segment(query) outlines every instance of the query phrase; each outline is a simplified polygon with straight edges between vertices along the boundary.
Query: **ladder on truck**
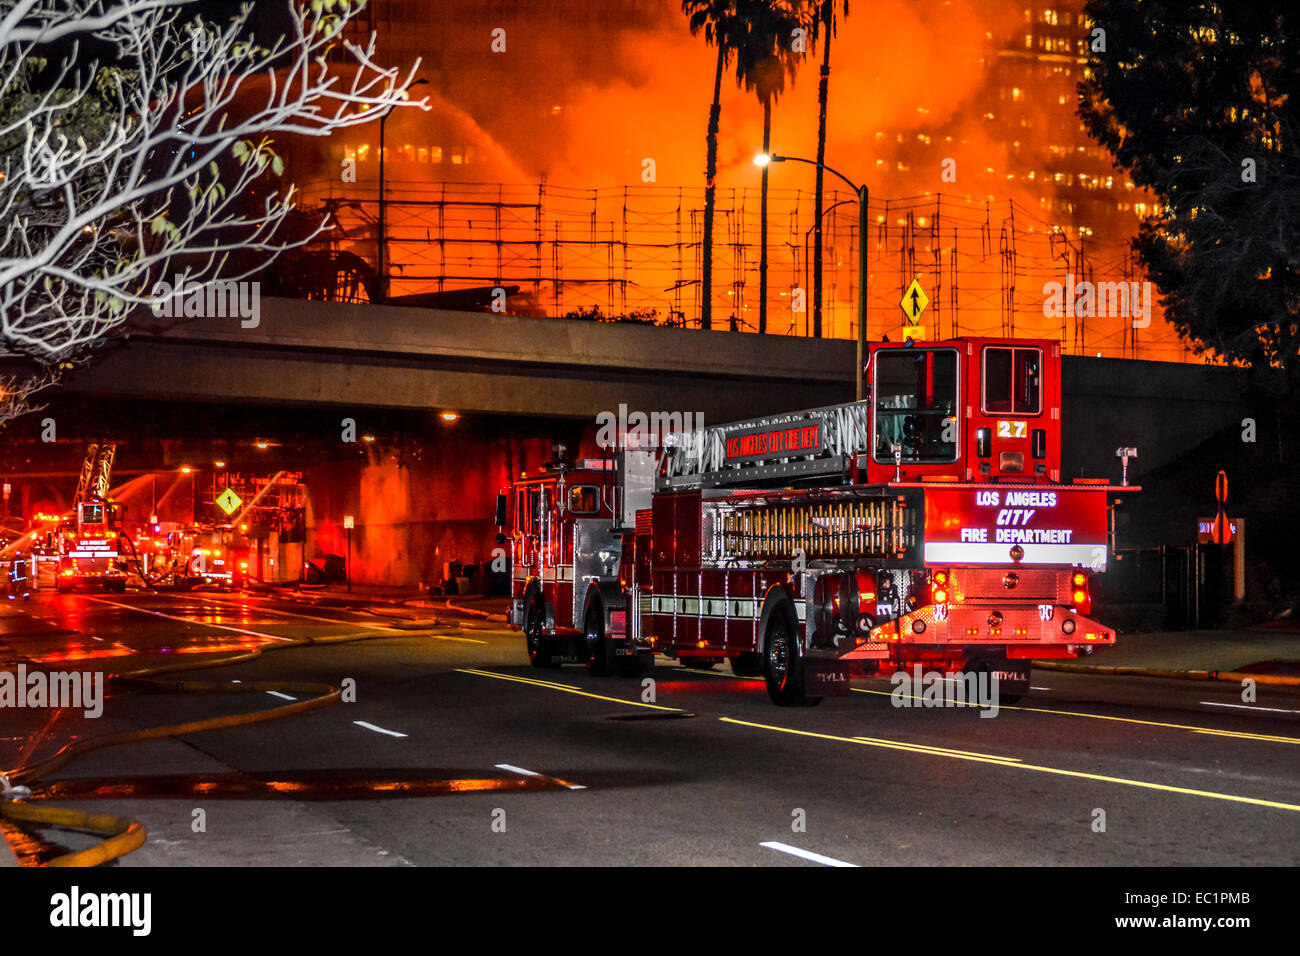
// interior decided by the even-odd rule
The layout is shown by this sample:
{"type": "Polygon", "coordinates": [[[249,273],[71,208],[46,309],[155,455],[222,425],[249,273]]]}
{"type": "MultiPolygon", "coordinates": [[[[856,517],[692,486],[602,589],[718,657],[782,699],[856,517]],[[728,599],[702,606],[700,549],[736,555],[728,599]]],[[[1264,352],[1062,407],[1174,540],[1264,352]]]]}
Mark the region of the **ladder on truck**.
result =
{"type": "Polygon", "coordinates": [[[871,449],[870,402],[858,401],[749,419],[693,430],[673,433],[661,457],[656,487],[658,491],[767,485],[803,479],[820,478],[827,484],[846,483],[856,456],[871,449]]]}
{"type": "Polygon", "coordinates": [[[72,503],[72,508],[74,512],[87,497],[107,498],[109,494],[112,469],[115,457],[116,443],[102,442],[88,445],[81,472],[72,503]]]}

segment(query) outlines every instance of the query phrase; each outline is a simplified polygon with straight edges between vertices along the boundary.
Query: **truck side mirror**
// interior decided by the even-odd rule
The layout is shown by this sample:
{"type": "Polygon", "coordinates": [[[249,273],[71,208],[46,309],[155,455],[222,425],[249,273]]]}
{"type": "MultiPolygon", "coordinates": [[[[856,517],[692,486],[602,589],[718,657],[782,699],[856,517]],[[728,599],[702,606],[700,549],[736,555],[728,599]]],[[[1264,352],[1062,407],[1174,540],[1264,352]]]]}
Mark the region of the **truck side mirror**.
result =
{"type": "MultiPolygon", "coordinates": [[[[498,528],[504,527],[506,523],[507,498],[505,494],[498,494],[496,498],[495,523],[498,528]]],[[[504,536],[498,535],[499,539],[504,536]]]]}

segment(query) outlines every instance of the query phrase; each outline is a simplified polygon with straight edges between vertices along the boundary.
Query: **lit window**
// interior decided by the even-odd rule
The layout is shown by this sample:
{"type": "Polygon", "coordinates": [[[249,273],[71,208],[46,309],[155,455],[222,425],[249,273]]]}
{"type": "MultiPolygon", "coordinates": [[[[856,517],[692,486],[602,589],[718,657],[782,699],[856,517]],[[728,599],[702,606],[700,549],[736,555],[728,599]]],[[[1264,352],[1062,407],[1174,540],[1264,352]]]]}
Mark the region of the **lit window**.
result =
{"type": "Polygon", "coordinates": [[[570,488],[568,507],[569,512],[576,515],[592,515],[599,512],[601,500],[600,487],[592,485],[577,485],[570,488]]]}

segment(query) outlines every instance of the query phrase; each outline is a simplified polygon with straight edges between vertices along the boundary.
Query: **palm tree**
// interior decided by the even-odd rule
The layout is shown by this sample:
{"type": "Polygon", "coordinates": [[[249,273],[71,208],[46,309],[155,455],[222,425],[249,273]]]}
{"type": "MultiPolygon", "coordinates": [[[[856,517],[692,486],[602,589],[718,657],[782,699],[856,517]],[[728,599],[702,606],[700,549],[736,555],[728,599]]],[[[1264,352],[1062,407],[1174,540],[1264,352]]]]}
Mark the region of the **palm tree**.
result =
{"type": "MultiPolygon", "coordinates": [[[[784,92],[787,75],[793,82],[797,67],[804,54],[793,47],[793,34],[796,29],[806,25],[803,8],[805,0],[756,0],[750,24],[750,30],[737,55],[736,77],[746,91],[755,91],[764,109],[763,153],[770,151],[771,116],[773,103],[784,92]]],[[[764,165],[762,172],[760,219],[760,305],[758,331],[763,334],[767,328],[767,235],[768,166],[764,165]]]]}
{"type": "Polygon", "coordinates": [[[842,3],[844,17],[849,13],[848,0],[821,0],[817,16],[812,23],[813,39],[821,31],[823,39],[823,57],[820,71],[819,94],[819,117],[814,219],[814,235],[815,241],[813,290],[814,302],[813,335],[820,338],[822,326],[822,285],[823,263],[822,221],[824,187],[824,167],[827,117],[828,83],[830,72],[830,56],[831,40],[836,28],[836,8],[842,3]]]}
{"type": "Polygon", "coordinates": [[[720,100],[723,71],[735,56],[745,37],[748,25],[748,15],[757,0],[683,0],[682,10],[687,16],[692,37],[703,31],[707,44],[717,47],[717,56],[713,94],[707,136],[705,215],[702,261],[701,329],[711,329],[712,259],[713,229],[717,164],[717,142],[721,106],[720,100]]]}

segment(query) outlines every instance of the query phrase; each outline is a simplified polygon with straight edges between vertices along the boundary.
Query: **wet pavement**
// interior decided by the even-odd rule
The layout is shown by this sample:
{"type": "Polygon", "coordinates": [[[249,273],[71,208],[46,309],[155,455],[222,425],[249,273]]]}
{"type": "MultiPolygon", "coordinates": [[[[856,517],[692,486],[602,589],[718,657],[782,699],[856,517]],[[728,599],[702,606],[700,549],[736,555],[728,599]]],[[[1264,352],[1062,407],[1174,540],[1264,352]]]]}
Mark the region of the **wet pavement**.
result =
{"type": "MultiPolygon", "coordinates": [[[[408,631],[366,610],[228,593],[37,595],[17,612],[0,616],[4,663],[121,672],[183,660],[206,660],[282,645],[252,660],[172,676],[179,681],[310,681],[352,689],[344,704],[279,720],[88,752],[34,785],[35,800],[140,820],[150,832],[145,846],[113,865],[700,864],[813,865],[767,844],[793,845],[842,861],[860,864],[1295,865],[1300,851],[1300,690],[1262,686],[1252,702],[1233,684],[1035,672],[1031,696],[986,720],[973,708],[894,707],[888,680],[854,681],[854,693],[814,708],[776,709],[758,681],[735,678],[725,664],[701,673],[662,661],[648,680],[592,677],[576,666],[543,671],[529,667],[519,636],[486,619],[458,619],[444,608],[424,631],[408,631]],[[357,643],[291,646],[295,641],[358,637],[357,643]],[[1096,810],[1104,811],[1105,831],[1095,831],[1096,810]]],[[[285,706],[284,694],[156,693],[109,683],[102,717],[38,709],[1,710],[0,767],[41,759],[73,739],[285,706]]],[[[92,842],[82,835],[45,830],[9,835],[28,863],[92,842]]]]}

